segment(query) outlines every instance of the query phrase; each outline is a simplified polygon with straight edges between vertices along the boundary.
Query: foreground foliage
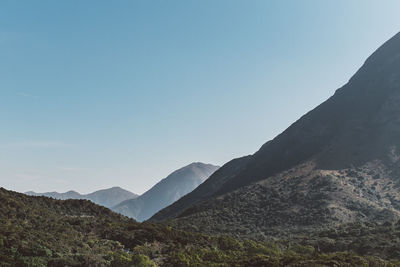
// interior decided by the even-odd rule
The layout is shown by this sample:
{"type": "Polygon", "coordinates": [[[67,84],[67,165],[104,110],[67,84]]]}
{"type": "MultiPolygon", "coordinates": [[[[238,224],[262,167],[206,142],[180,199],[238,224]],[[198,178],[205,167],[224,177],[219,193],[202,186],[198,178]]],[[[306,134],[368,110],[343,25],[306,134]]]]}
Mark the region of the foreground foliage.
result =
{"type": "Polygon", "coordinates": [[[348,252],[335,252],[325,254],[315,250],[314,246],[304,246],[288,242],[284,243],[258,242],[247,240],[240,241],[228,236],[212,236],[175,230],[168,226],[146,223],[140,224],[127,218],[114,213],[107,209],[85,200],[71,200],[63,201],[42,197],[32,197],[0,189],[0,258],[1,266],[339,266],[394,266],[400,262],[384,260],[377,257],[361,256],[348,252]]]}

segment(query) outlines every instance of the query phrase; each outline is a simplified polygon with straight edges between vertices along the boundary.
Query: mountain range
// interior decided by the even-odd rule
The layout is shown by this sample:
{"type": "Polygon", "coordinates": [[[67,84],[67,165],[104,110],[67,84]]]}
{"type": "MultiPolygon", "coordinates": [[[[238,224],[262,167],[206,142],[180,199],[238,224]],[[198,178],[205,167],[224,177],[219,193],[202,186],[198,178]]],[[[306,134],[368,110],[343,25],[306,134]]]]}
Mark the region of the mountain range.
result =
{"type": "Polygon", "coordinates": [[[119,187],[112,187],[112,188],[101,190],[96,191],[92,193],[84,195],[74,191],[70,191],[63,193],[54,192],[38,193],[31,191],[25,192],[25,194],[33,196],[44,196],[62,200],[73,199],[86,199],[91,201],[102,206],[110,208],[124,201],[129,199],[133,199],[138,197],[138,195],[126,190],[119,187]]]}
{"type": "Polygon", "coordinates": [[[138,221],[142,221],[146,220],[160,210],[171,204],[190,192],[205,181],[208,177],[216,171],[219,167],[214,165],[197,162],[184,167],[172,173],[155,185],[149,190],[137,198],[126,200],[111,208],[115,211],[138,221]]]}
{"type": "Polygon", "coordinates": [[[302,117],[274,139],[266,143],[253,155],[233,160],[222,167],[205,182],[192,192],[153,216],[151,221],[167,221],[174,226],[192,230],[216,233],[232,233],[238,235],[278,235],[282,233],[289,235],[293,232],[304,233],[305,229],[314,229],[355,222],[394,222],[400,217],[400,150],[400,33],[389,40],[370,56],[353,77],[329,99],[302,117]]]}
{"type": "MultiPolygon", "coordinates": [[[[113,208],[132,217],[146,218],[167,202],[175,202],[159,211],[143,224],[86,200],[58,200],[40,196],[29,196],[0,188],[0,263],[5,266],[154,266],[283,266],[400,266],[400,32],[376,50],[348,82],[326,101],[302,117],[274,139],[264,144],[255,154],[232,160],[220,168],[210,165],[194,163],[173,173],[140,197],[122,203],[113,208]],[[189,187],[195,187],[194,183],[201,184],[190,193],[189,187]]],[[[75,192],[68,192],[68,196],[80,196],[75,192]]]]}

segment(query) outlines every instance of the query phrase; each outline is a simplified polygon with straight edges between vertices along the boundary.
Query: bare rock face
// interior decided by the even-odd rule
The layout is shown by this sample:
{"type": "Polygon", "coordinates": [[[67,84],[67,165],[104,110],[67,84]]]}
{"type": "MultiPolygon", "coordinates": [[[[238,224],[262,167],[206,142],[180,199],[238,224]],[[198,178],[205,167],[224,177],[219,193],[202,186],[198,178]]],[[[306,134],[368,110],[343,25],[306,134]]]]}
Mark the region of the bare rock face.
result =
{"type": "Polygon", "coordinates": [[[399,153],[400,145],[400,32],[377,50],[354,76],[328,100],[301,118],[281,134],[261,147],[254,155],[232,161],[224,166],[193,192],[155,215],[152,221],[173,219],[171,223],[195,230],[199,228],[208,232],[259,233],[270,234],[284,227],[291,230],[329,226],[353,222],[379,222],[396,220],[399,216],[399,195],[400,173],[399,153]]]}

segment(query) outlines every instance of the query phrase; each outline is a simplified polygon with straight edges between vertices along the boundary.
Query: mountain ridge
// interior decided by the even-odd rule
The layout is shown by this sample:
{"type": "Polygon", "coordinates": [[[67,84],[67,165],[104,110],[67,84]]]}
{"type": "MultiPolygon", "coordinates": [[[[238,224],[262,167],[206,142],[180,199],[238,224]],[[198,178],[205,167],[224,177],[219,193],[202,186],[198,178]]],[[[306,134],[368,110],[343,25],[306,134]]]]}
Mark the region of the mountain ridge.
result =
{"type": "MultiPolygon", "coordinates": [[[[197,216],[214,219],[213,211],[217,212],[218,208],[227,207],[236,210],[227,202],[218,202],[218,199],[259,182],[264,181],[285,171],[307,164],[313,163],[316,170],[350,170],[349,175],[342,179],[358,179],[353,175],[358,175],[357,168],[364,168],[377,159],[387,169],[382,175],[391,179],[395,184],[398,164],[400,141],[400,32],[379,48],[369,57],[348,83],[336,91],[334,95],[311,111],[307,113],[272,140],[267,142],[253,155],[234,160],[223,166],[203,184],[191,193],[153,216],[150,220],[159,221],[177,218],[179,222],[186,216],[197,216]],[[205,197],[201,196],[203,192],[207,192],[205,197]]],[[[397,209],[398,190],[389,196],[395,200],[386,197],[392,208],[397,209]]],[[[354,183],[344,186],[336,183],[337,188],[349,188],[353,187],[370,190],[354,183]]],[[[328,191],[327,196],[334,198],[337,191],[328,191]]],[[[372,205],[377,200],[369,199],[367,195],[364,200],[372,205]]],[[[289,199],[283,198],[281,203],[291,203],[289,199]]],[[[360,176],[366,179],[371,177],[364,173],[360,176]]],[[[309,195],[308,197],[315,200],[315,196],[309,195]]],[[[351,212],[361,212],[354,208],[351,212]]],[[[382,190],[383,194],[392,192],[382,190]]],[[[219,223],[230,223],[224,220],[219,223]]],[[[322,178],[314,182],[322,182],[322,178]]],[[[284,185],[277,185],[277,189],[284,185]]],[[[224,216],[223,211],[219,216],[224,216]]],[[[367,173],[374,170],[370,169],[367,173]]],[[[245,216],[241,219],[246,220],[245,216]]]]}
{"type": "Polygon", "coordinates": [[[126,200],[138,197],[138,195],[131,192],[120,187],[116,186],[106,189],[98,190],[88,194],[81,194],[75,191],[71,190],[64,193],[59,193],[55,191],[42,193],[37,193],[33,191],[28,191],[24,193],[32,196],[44,196],[51,197],[57,199],[63,200],[72,199],[85,199],[90,200],[97,204],[110,208],[113,206],[126,200]]]}

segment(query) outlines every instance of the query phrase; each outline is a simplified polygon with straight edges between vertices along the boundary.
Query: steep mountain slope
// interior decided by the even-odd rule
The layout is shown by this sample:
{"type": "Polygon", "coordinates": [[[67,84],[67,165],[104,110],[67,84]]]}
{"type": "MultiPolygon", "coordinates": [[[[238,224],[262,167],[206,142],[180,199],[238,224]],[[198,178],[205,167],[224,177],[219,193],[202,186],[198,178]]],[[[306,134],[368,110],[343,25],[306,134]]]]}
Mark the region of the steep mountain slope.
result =
{"type": "Polygon", "coordinates": [[[96,191],[92,193],[86,195],[82,195],[77,192],[73,191],[69,191],[64,193],[53,192],[41,193],[36,193],[32,191],[26,192],[25,194],[33,196],[44,196],[53,198],[61,200],[74,199],[85,199],[90,200],[97,204],[110,208],[126,200],[131,199],[138,197],[138,195],[126,190],[119,187],[112,187],[112,188],[96,191]]]}
{"type": "MultiPolygon", "coordinates": [[[[338,241],[343,243],[342,247],[346,250],[346,245],[359,243],[365,238],[376,238],[380,242],[378,251],[371,242],[370,247],[359,249],[360,253],[368,256],[359,256],[351,252],[322,253],[312,247],[293,243],[263,243],[251,241],[239,241],[227,236],[217,237],[178,231],[166,226],[147,223],[141,224],[112,212],[87,200],[57,200],[44,197],[35,197],[13,192],[0,188],[0,258],[1,266],[139,266],[159,266],[394,266],[400,262],[395,258],[399,258],[397,242],[400,231],[400,225],[376,226],[361,226],[364,232],[363,238],[349,234],[350,226],[335,233],[338,241]],[[390,262],[372,255],[377,255],[389,259],[395,259],[390,262]],[[389,234],[392,238],[382,238],[382,233],[389,234]]],[[[331,247],[327,246],[327,242],[319,242],[321,248],[331,251],[331,247]]],[[[332,237],[332,233],[327,232],[322,234],[332,237]]]]}
{"type": "MultiPolygon", "coordinates": [[[[176,217],[199,218],[203,215],[205,220],[215,223],[216,218],[225,217],[223,206],[237,213],[231,199],[242,199],[241,204],[249,206],[237,214],[240,226],[249,223],[253,229],[254,211],[250,210],[252,198],[248,200],[244,196],[253,192],[260,195],[255,204],[260,206],[262,215],[256,218],[266,217],[267,221],[275,217],[278,223],[286,220],[277,213],[270,213],[268,207],[271,200],[282,208],[289,207],[296,202],[300,204],[299,210],[285,210],[288,216],[297,217],[299,212],[307,217],[300,222],[292,222],[293,228],[299,223],[307,224],[308,219],[312,219],[313,205],[320,200],[325,204],[315,210],[329,209],[323,221],[340,223],[350,221],[365,216],[365,220],[374,220],[380,214],[372,211],[370,215],[363,205],[376,206],[376,211],[383,209],[388,210],[385,219],[398,217],[398,187],[400,135],[400,32],[379,48],[345,86],[340,89],[328,100],[301,118],[273,140],[268,142],[255,154],[246,158],[233,161],[224,166],[193,192],[155,215],[151,220],[163,220],[176,217]],[[281,175],[282,171],[302,169],[304,165],[312,166],[312,170],[324,170],[328,171],[341,170],[349,172],[341,176],[332,172],[331,187],[321,195],[311,188],[323,182],[323,174],[315,180],[310,180],[310,171],[306,171],[298,177],[290,177],[304,184],[304,190],[297,192],[295,186],[286,188],[288,181],[284,179],[278,180],[272,178],[281,175]],[[375,170],[374,164],[379,164],[381,172],[378,176],[377,185],[366,184],[369,188],[355,184],[343,184],[358,178],[357,167],[367,171],[360,175],[364,178],[375,170]],[[349,194],[352,188],[357,192],[361,190],[373,190],[372,186],[381,191],[377,197],[388,194],[387,198],[382,200],[382,204],[362,192],[358,196],[349,194]],[[336,211],[349,209],[345,206],[346,201],[337,199],[351,197],[353,205],[350,214],[346,212],[339,216],[336,211]],[[274,192],[266,193],[264,188],[259,190],[254,187],[256,182],[269,185],[274,192]],[[289,199],[297,194],[305,194],[297,199],[289,199]],[[208,192],[205,198],[200,193],[208,192]]],[[[309,223],[318,223],[317,219],[309,223]]]]}
{"type": "Polygon", "coordinates": [[[122,214],[140,221],[146,220],[158,211],[174,202],[194,189],[203,182],[220,167],[209,164],[197,163],[193,163],[174,172],[164,179],[162,180],[138,198],[128,200],[121,203],[112,208],[115,211],[122,214]]]}

